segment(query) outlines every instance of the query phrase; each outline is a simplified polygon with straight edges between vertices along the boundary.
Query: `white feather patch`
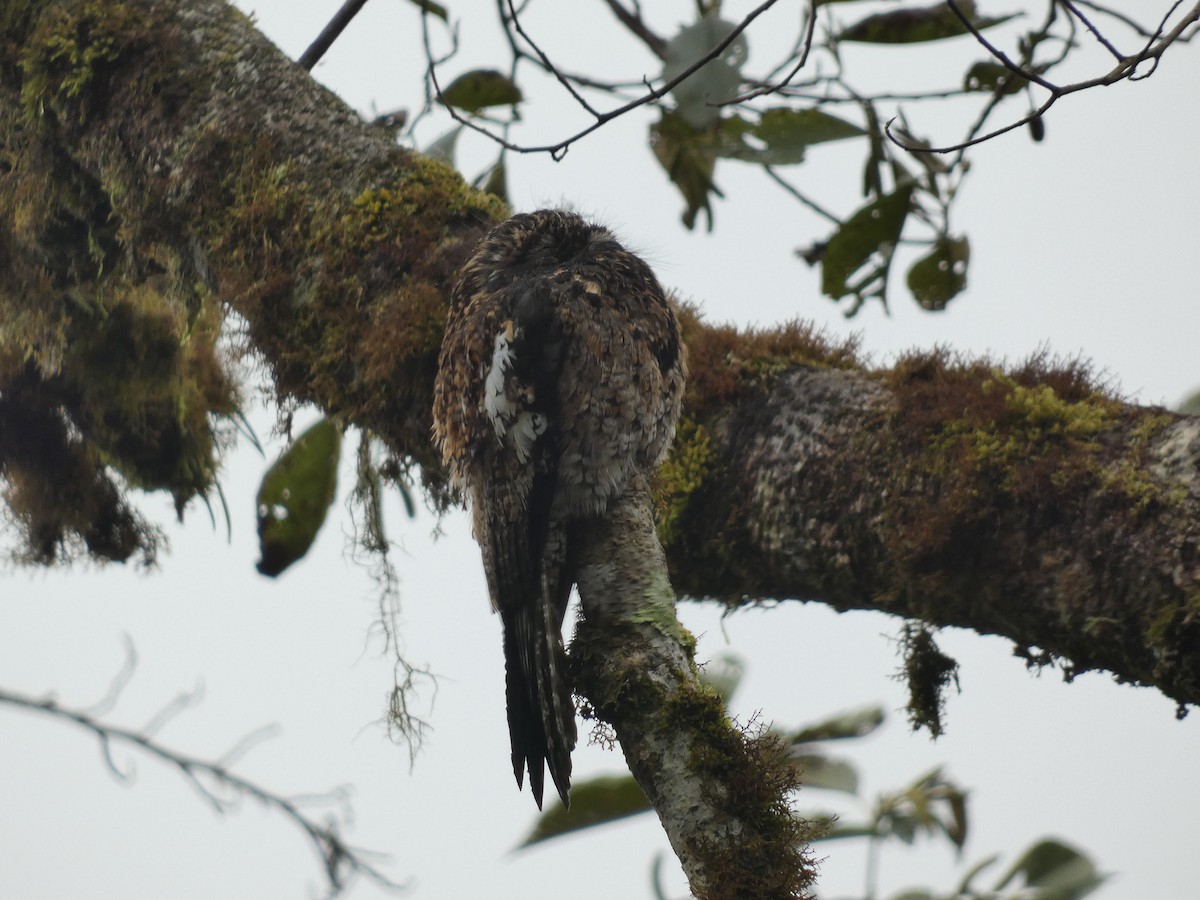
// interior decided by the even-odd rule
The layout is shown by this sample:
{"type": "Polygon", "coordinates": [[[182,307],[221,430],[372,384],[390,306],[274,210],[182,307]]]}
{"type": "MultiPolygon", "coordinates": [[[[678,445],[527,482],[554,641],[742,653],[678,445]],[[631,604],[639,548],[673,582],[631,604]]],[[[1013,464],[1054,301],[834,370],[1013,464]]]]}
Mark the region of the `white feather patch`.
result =
{"type": "Polygon", "coordinates": [[[548,423],[546,418],[543,414],[526,410],[521,412],[512,425],[510,432],[511,443],[521,463],[525,463],[529,460],[534,443],[546,430],[548,423]]]}
{"type": "Polygon", "coordinates": [[[507,394],[506,376],[513,366],[513,357],[512,346],[513,328],[510,322],[496,335],[491,365],[484,382],[484,409],[498,437],[503,438],[515,413],[514,407],[507,394]]]}

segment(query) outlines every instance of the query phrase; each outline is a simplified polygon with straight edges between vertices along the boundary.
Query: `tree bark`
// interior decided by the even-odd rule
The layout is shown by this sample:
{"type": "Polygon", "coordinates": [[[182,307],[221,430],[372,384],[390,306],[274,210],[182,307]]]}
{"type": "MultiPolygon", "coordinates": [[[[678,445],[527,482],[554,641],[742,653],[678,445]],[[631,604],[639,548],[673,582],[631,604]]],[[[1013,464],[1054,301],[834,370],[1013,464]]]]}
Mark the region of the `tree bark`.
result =
{"type": "Polygon", "coordinates": [[[938,626],[952,625],[1010,638],[1031,663],[1060,662],[1069,678],[1087,670],[1108,670],[1120,681],[1154,686],[1185,708],[1200,701],[1200,477],[1200,419],[1122,403],[1091,382],[1085,367],[1037,358],[1010,372],[984,361],[966,362],[941,353],[913,354],[885,373],[855,367],[844,348],[830,347],[801,329],[792,329],[790,355],[811,359],[763,378],[759,361],[764,342],[781,343],[783,333],[715,336],[690,330],[693,366],[732,339],[738,348],[725,356],[723,402],[696,395],[674,457],[691,461],[668,475],[685,490],[668,500],[667,552],[673,581],[681,593],[739,604],[761,598],[814,599],[840,609],[875,609],[938,626]]]}
{"type": "MultiPolygon", "coordinates": [[[[213,485],[221,446],[210,417],[237,413],[236,382],[215,341],[221,324],[268,367],[281,402],[313,402],[343,422],[369,429],[388,443],[398,473],[416,465],[436,502],[452,499],[429,439],[431,393],[450,280],[480,234],[507,212],[497,200],[467,187],[452,171],[394,145],[272,48],[241,14],[214,0],[179,2],[64,0],[8,5],[0,20],[0,460],[7,502],[32,558],[49,562],[74,545],[93,556],[120,559],[153,546],[153,529],[130,512],[125,489],[171,490],[181,506],[213,485]]],[[[676,592],[736,604],[764,597],[812,600],[1004,635],[1037,660],[1060,659],[1070,674],[1100,667],[1125,681],[1154,686],[1183,705],[1200,702],[1199,422],[1122,403],[1092,383],[1080,367],[1035,360],[1016,371],[931,353],[879,372],[797,324],[755,333],[708,325],[682,310],[692,372],[678,441],[654,488],[662,541],[676,592]]],[[[692,761],[715,727],[726,740],[728,723],[695,692],[688,659],[644,623],[626,637],[646,655],[599,659],[585,651],[617,622],[593,604],[576,645],[586,694],[617,726],[625,752],[686,860],[687,828],[664,768],[661,724],[670,708],[708,709],[682,740],[692,761]],[[625,706],[621,686],[642,670],[673,686],[658,710],[625,706]]],[[[730,834],[728,811],[708,816],[714,847],[730,834]]],[[[715,876],[701,864],[688,874],[707,886],[715,876]]]]}
{"type": "Polygon", "coordinates": [[[806,853],[812,830],[790,808],[789,796],[800,784],[782,741],[768,732],[747,736],[727,719],[720,697],[700,683],[692,658],[695,640],[678,622],[663,553],[655,529],[649,486],[640,483],[612,504],[604,519],[579,528],[578,586],[582,610],[570,650],[578,688],[594,715],[612,725],[633,775],[657,812],[697,899],[777,900],[805,896],[815,870],[806,853]]]}

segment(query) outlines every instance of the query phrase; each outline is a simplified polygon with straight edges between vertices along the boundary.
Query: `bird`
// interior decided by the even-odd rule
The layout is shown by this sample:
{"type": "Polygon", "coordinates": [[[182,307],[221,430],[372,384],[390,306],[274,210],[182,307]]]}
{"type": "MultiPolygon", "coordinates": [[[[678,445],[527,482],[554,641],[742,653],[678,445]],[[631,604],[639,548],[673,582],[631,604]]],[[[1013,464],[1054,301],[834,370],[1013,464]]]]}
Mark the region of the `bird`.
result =
{"type": "Polygon", "coordinates": [[[506,674],[506,701],[513,771],[520,790],[526,773],[535,802],[541,810],[546,768],[565,807],[569,807],[571,755],[577,740],[573,694],[561,627],[575,579],[572,551],[579,524],[601,517],[638,476],[649,477],[666,455],[675,432],[686,378],[686,354],[675,310],[648,263],[624,247],[608,229],[567,210],[545,209],[513,216],[492,228],[475,248],[453,286],[434,387],[433,434],[453,482],[466,497],[493,608],[501,616],[506,674]]]}

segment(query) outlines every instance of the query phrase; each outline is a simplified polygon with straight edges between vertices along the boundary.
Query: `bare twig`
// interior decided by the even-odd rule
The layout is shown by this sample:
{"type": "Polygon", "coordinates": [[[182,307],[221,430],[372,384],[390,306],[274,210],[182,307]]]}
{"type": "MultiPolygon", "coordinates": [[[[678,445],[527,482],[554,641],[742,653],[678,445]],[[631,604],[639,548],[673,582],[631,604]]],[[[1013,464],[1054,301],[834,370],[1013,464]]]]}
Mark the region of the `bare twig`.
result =
{"type": "Polygon", "coordinates": [[[1141,51],[1131,56],[1124,56],[1110,72],[1102,76],[1062,86],[1056,85],[1027,68],[1018,65],[988,41],[961,10],[955,0],[947,0],[948,4],[980,44],[1012,72],[1047,89],[1050,95],[1043,103],[1018,120],[1000,128],[955,144],[941,147],[918,147],[907,144],[893,135],[890,120],[885,130],[890,140],[907,150],[919,153],[951,153],[982,143],[1021,127],[1042,116],[1061,98],[1070,94],[1100,86],[1108,86],[1123,80],[1142,80],[1153,74],[1162,55],[1168,47],[1177,41],[1186,39],[1187,29],[1200,21],[1200,1],[1193,6],[1170,31],[1165,32],[1166,24],[1182,4],[1182,0],[1175,0],[1141,51]],[[1153,63],[1147,72],[1139,74],[1138,68],[1147,61],[1153,63]]]}
{"type": "Polygon", "coordinates": [[[605,0],[606,4],[621,23],[632,33],[643,41],[651,51],[662,61],[666,58],[667,41],[652,31],[646,24],[641,14],[640,6],[635,3],[635,9],[631,11],[627,9],[616,0],[605,0]]]}
{"type": "Polygon", "coordinates": [[[1141,37],[1151,38],[1155,34],[1146,29],[1138,22],[1122,12],[1089,0],[1074,0],[1077,6],[1085,7],[1103,15],[1110,17],[1120,22],[1141,37]]]}
{"type": "Polygon", "coordinates": [[[765,173],[790,195],[804,206],[833,224],[840,225],[841,219],[803,194],[789,182],[781,176],[770,165],[763,165],[763,169],[765,173]]]}
{"type": "Polygon", "coordinates": [[[111,681],[108,689],[103,697],[98,702],[83,710],[87,714],[98,717],[106,714],[114,708],[122,693],[136,671],[138,659],[136,649],[129,635],[125,632],[123,639],[125,654],[125,659],[121,667],[111,681]]]}
{"type": "Polygon", "coordinates": [[[545,68],[554,75],[559,82],[575,101],[592,115],[600,115],[574,87],[569,79],[564,76],[554,65],[543,50],[529,35],[521,25],[518,12],[512,0],[507,0],[508,16],[506,22],[510,21],[518,34],[535,52],[545,68]]]}
{"type": "Polygon", "coordinates": [[[1012,72],[1053,92],[1060,90],[1058,86],[1012,61],[1007,55],[992,44],[979,30],[970,16],[963,11],[955,0],[946,0],[948,6],[964,26],[985,49],[998,61],[1012,72]]]}
{"type": "MultiPolygon", "coordinates": [[[[657,88],[651,88],[640,97],[607,112],[593,113],[596,121],[572,135],[555,143],[528,147],[513,143],[447,105],[448,112],[455,121],[485,136],[506,149],[525,154],[543,152],[547,153],[556,161],[562,158],[572,143],[593,132],[609,122],[637,108],[660,99],[709,62],[719,57],[738,36],[742,34],[757,17],[776,4],[779,0],[767,0],[747,14],[737,26],[733,28],[725,38],[676,77],[657,88]]],[[[427,58],[430,62],[427,70],[435,89],[436,96],[441,99],[442,94],[429,41],[426,12],[423,16],[423,33],[427,58]]]]}
{"type": "Polygon", "coordinates": [[[408,889],[407,885],[394,882],[365,859],[363,852],[347,845],[338,834],[336,822],[324,826],[305,815],[298,807],[298,801],[276,794],[230,771],[228,763],[244,754],[250,744],[260,741],[263,735],[261,730],[244,738],[216,762],[210,762],[163,746],[147,734],[119,727],[99,720],[86,712],[65,708],[52,699],[37,699],[0,689],[0,704],[49,715],[61,721],[70,722],[94,734],[99,741],[107,767],[122,781],[129,781],[130,777],[116,767],[111,755],[111,747],[115,742],[128,745],[177,769],[216,812],[225,813],[234,810],[239,797],[251,797],[282,814],[307,836],[320,858],[331,889],[330,896],[336,896],[348,886],[351,876],[365,877],[386,890],[399,893],[408,889]],[[206,781],[231,791],[233,798],[217,796],[206,781]]]}
{"type": "Polygon", "coordinates": [[[1087,30],[1092,33],[1096,40],[1110,52],[1119,62],[1124,56],[1100,31],[1086,15],[1070,0],[1061,0],[1063,6],[1082,23],[1087,30]]]}
{"type": "Polygon", "coordinates": [[[310,71],[329,49],[349,23],[365,5],[368,0],[345,0],[344,4],[312,43],[297,60],[297,64],[310,71]]]}
{"type": "Polygon", "coordinates": [[[162,708],[142,727],[141,734],[147,737],[154,736],[173,719],[188,708],[198,705],[204,698],[204,687],[201,681],[194,690],[181,692],[162,708]]]}
{"type": "Polygon", "coordinates": [[[792,55],[797,57],[797,61],[791,70],[779,81],[774,81],[772,76],[768,76],[768,83],[731,99],[720,105],[730,105],[745,102],[758,97],[778,92],[785,88],[806,64],[811,50],[815,29],[817,0],[810,0],[809,11],[806,20],[804,32],[792,55]]]}

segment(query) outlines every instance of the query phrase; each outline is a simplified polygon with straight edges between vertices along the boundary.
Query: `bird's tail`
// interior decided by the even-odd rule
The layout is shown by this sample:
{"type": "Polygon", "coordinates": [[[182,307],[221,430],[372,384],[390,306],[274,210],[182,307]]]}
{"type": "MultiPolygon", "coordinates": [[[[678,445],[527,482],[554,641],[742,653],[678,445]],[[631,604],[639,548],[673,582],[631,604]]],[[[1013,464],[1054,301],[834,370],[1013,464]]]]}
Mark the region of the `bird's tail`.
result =
{"type": "Polygon", "coordinates": [[[528,770],[530,787],[538,806],[542,807],[544,768],[548,770],[565,807],[569,804],[571,754],[577,739],[574,704],[567,669],[567,657],[562,637],[562,621],[565,609],[565,595],[560,602],[549,590],[542,589],[535,601],[504,611],[505,651],[507,678],[507,704],[514,773],[519,786],[523,784],[524,771],[528,770]]]}

